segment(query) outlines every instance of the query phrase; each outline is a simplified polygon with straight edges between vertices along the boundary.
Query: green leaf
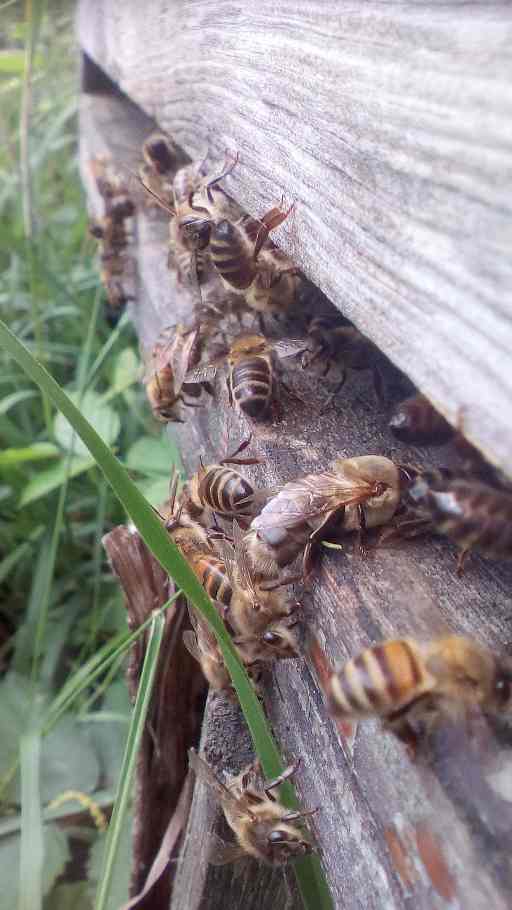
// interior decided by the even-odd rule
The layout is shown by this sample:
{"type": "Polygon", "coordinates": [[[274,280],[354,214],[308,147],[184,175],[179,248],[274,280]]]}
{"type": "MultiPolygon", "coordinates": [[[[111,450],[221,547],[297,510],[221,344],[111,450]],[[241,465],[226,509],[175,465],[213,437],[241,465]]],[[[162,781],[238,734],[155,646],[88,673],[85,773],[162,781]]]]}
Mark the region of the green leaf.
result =
{"type": "Polygon", "coordinates": [[[168,483],[173,463],[173,452],[166,437],[162,434],[160,438],[149,436],[141,436],[128,450],[125,463],[129,469],[147,475],[160,474],[167,478],[168,483]]]}
{"type": "Polygon", "coordinates": [[[33,390],[20,390],[22,391],[15,392],[3,398],[0,402],[0,415],[6,414],[9,410],[20,402],[38,397],[38,393],[33,390]]]}
{"type": "Polygon", "coordinates": [[[25,59],[25,52],[22,50],[5,50],[0,52],[0,74],[11,75],[20,75],[24,73],[25,59]]]}
{"type": "Polygon", "coordinates": [[[162,476],[155,479],[138,482],[137,486],[149,503],[154,506],[157,507],[168,499],[169,493],[169,477],[164,477],[162,476]]]}
{"type": "MultiPolygon", "coordinates": [[[[118,436],[120,429],[120,419],[116,412],[102,397],[92,390],[87,390],[82,397],[75,391],[69,392],[69,398],[80,410],[85,419],[93,426],[100,437],[108,445],[112,445],[118,436]]],[[[54,422],[54,434],[57,441],[62,448],[69,451],[73,447],[74,454],[83,455],[88,454],[88,447],[76,434],[71,426],[63,415],[58,413],[54,422]]]]}
{"type": "Polygon", "coordinates": [[[8,467],[22,463],[43,460],[58,457],[60,454],[58,447],[51,443],[41,442],[22,448],[12,448],[4,449],[0,454],[0,468],[4,467],[8,467]]]}
{"type": "MultiPolygon", "coordinates": [[[[0,839],[0,867],[2,871],[2,885],[0,893],[0,910],[13,910],[19,906],[20,837],[16,834],[0,839]]],[[[44,860],[42,878],[42,889],[44,894],[49,892],[57,878],[63,871],[70,855],[66,835],[54,825],[46,825],[44,829],[44,860]]]]}
{"type": "Polygon", "coordinates": [[[23,734],[20,741],[21,805],[21,833],[19,873],[20,877],[19,890],[18,910],[41,910],[43,894],[43,862],[44,858],[43,829],[41,810],[40,781],[41,733],[33,724],[39,705],[35,697],[31,705],[31,721],[28,731],[23,734]]]}
{"type": "Polygon", "coordinates": [[[140,363],[132,347],[126,347],[116,357],[113,373],[113,379],[112,386],[115,393],[121,392],[134,383],[139,381],[140,375],[140,363]]]}
{"type": "Polygon", "coordinates": [[[69,464],[67,457],[63,457],[59,463],[34,475],[25,487],[21,496],[19,506],[23,507],[48,494],[63,484],[67,478],[75,477],[88,470],[96,464],[94,458],[88,455],[72,457],[69,464]]]}
{"type": "MultiPolygon", "coordinates": [[[[118,910],[127,901],[132,860],[132,834],[133,820],[131,814],[127,814],[119,842],[115,865],[113,873],[107,906],[109,910],[118,910]]],[[[107,834],[102,833],[97,838],[91,849],[87,872],[87,881],[90,899],[93,903],[102,871],[107,838],[107,834]]],[[[98,910],[97,904],[94,902],[94,910],[98,910]]]]}
{"type": "Polygon", "coordinates": [[[88,883],[84,881],[70,883],[66,882],[58,884],[56,886],[46,898],[44,904],[44,910],[93,910],[93,904],[89,894],[88,883]]]}

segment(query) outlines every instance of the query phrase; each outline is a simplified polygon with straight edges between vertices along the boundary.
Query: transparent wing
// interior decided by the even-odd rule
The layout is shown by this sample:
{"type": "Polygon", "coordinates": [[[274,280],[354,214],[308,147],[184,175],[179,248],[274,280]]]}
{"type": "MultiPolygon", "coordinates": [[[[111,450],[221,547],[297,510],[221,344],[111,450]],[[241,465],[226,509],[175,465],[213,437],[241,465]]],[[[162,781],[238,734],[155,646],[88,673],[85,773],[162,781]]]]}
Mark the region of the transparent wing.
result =
{"type": "Polygon", "coordinates": [[[215,774],[210,767],[198,754],[194,749],[190,749],[188,754],[189,758],[189,765],[195,773],[197,778],[207,785],[215,794],[220,801],[224,804],[228,802],[232,805],[234,811],[238,811],[238,801],[229,790],[215,774]]]}
{"type": "Polygon", "coordinates": [[[211,845],[209,855],[209,862],[213,865],[219,866],[247,859],[248,855],[239,845],[224,842],[214,831],[210,834],[211,840],[211,845]]]}
{"type": "Polygon", "coordinates": [[[185,630],[182,635],[183,644],[188,651],[194,659],[200,662],[202,656],[200,650],[198,646],[197,639],[194,631],[190,630],[185,630]]]}
{"type": "Polygon", "coordinates": [[[180,336],[180,343],[174,346],[171,352],[171,364],[173,371],[175,388],[176,394],[178,394],[185,380],[189,364],[190,355],[198,335],[198,330],[196,329],[189,332],[185,337],[180,336]]]}
{"type": "Polygon", "coordinates": [[[304,339],[285,339],[273,342],[272,343],[272,348],[280,358],[284,358],[294,356],[308,350],[308,341],[304,339]]]}
{"type": "Polygon", "coordinates": [[[236,558],[236,554],[232,544],[225,539],[221,538],[215,541],[215,549],[225,564],[227,574],[232,582],[235,572],[236,558]]]}
{"type": "Polygon", "coordinates": [[[251,570],[244,539],[244,534],[239,524],[233,520],[233,535],[234,547],[236,558],[236,562],[243,588],[256,596],[251,570]]]}
{"type": "Polygon", "coordinates": [[[279,526],[285,528],[291,528],[308,520],[347,506],[362,503],[372,495],[372,486],[364,480],[358,479],[357,483],[338,479],[335,475],[327,474],[307,475],[297,482],[289,483],[270,501],[253,521],[251,527],[257,530],[279,526]]]}
{"type": "Polygon", "coordinates": [[[207,381],[215,378],[219,368],[225,360],[225,356],[221,356],[213,361],[188,372],[185,377],[185,382],[190,383],[207,381]]]}

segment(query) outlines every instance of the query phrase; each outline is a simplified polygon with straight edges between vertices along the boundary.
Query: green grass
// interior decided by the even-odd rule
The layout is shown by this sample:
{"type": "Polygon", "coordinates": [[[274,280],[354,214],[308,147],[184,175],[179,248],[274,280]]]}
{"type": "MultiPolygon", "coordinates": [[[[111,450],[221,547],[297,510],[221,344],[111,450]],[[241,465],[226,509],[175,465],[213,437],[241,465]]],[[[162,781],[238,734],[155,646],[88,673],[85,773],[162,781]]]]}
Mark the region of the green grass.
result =
{"type": "MultiPolygon", "coordinates": [[[[101,298],[92,246],[87,240],[85,207],[76,160],[76,56],[66,4],[53,3],[46,14],[35,1],[26,5],[27,21],[20,17],[20,5],[4,8],[9,48],[0,61],[0,274],[0,306],[6,325],[0,325],[0,719],[0,861],[5,872],[0,907],[46,908],[76,905],[79,886],[81,906],[104,910],[110,893],[126,893],[130,858],[117,855],[130,798],[132,772],[156,664],[162,620],[161,611],[147,621],[151,631],[136,707],[131,713],[119,664],[136,637],[126,631],[126,618],[117,587],[106,569],[100,543],[102,533],[130,516],[160,562],[209,622],[218,639],[266,775],[277,776],[283,765],[262,709],[215,608],[175,548],[143,493],[156,505],[163,497],[172,462],[180,460],[176,449],[157,435],[137,381],[136,342],[125,318],[114,332],[108,332],[101,318],[101,298]],[[58,881],[73,848],[67,832],[44,807],[67,788],[100,795],[104,805],[117,794],[96,896],[91,883],[58,881]],[[94,734],[100,725],[110,739],[108,764],[94,734]]],[[[309,857],[295,866],[305,907],[328,908],[330,900],[317,858],[309,857]]],[[[297,803],[289,783],[281,795],[292,806],[297,803]]],[[[94,831],[82,830],[94,853],[94,831]]]]}

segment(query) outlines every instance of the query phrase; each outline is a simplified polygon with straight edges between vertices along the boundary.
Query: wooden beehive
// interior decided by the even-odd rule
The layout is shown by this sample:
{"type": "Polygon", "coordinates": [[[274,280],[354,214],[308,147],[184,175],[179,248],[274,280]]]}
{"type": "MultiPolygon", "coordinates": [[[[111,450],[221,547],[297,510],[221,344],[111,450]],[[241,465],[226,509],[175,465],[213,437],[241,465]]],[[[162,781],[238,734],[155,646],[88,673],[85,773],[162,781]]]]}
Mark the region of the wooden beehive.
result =
{"type": "MultiPolygon", "coordinates": [[[[465,433],[487,458],[510,475],[511,415],[512,285],[508,260],[512,231],[507,191],[512,159],[511,62],[512,12],[508,3],[423,3],[399,4],[331,2],[236,4],[224,2],[121,4],[102,0],[79,4],[79,40],[86,57],[81,129],[83,162],[104,150],[135,171],[142,142],[156,123],[170,132],[190,157],[222,160],[227,147],[242,158],[226,187],[251,214],[260,215],[283,195],[296,203],[294,214],[275,234],[276,240],[327,297],[380,347],[454,424],[463,412],[465,433]]],[[[326,713],[318,683],[322,667],[307,660],[277,666],[265,705],[285,756],[304,759],[297,787],[305,805],[322,807],[312,822],[336,908],[505,908],[510,906],[512,813],[510,736],[505,728],[469,737],[450,730],[417,762],[373,721],[361,725],[349,735],[335,726],[326,713]]],[[[304,610],[330,662],[342,660],[381,638],[407,633],[425,638],[448,626],[500,649],[510,639],[511,567],[472,557],[461,580],[455,575],[455,549],[438,538],[382,550],[365,561],[350,552],[327,554],[304,610]]],[[[350,378],[332,410],[321,413],[326,388],[292,364],[287,370],[287,382],[300,400],[287,401],[282,420],[256,428],[252,449],[266,461],[251,470],[253,478],[273,486],[307,472],[324,469],[335,456],[376,452],[441,463],[453,456],[449,447],[437,453],[409,450],[389,437],[386,412],[375,402],[370,379],[362,373],[350,378]]],[[[214,809],[198,789],[173,893],[173,908],[297,905],[286,879],[259,869],[241,880],[233,869],[208,869],[206,836],[214,821],[214,809]]],[[[166,266],[167,218],[140,210],[136,226],[139,293],[133,314],[142,343],[151,345],[161,327],[190,313],[191,295],[177,286],[166,266]]],[[[221,397],[176,430],[187,469],[196,470],[199,452],[209,462],[225,451],[223,427],[229,422],[234,442],[247,433],[221,397]]],[[[239,717],[226,719],[226,705],[217,697],[209,700],[203,734],[209,753],[232,770],[248,747],[239,717]]],[[[402,380],[388,367],[389,394],[402,380]]]]}

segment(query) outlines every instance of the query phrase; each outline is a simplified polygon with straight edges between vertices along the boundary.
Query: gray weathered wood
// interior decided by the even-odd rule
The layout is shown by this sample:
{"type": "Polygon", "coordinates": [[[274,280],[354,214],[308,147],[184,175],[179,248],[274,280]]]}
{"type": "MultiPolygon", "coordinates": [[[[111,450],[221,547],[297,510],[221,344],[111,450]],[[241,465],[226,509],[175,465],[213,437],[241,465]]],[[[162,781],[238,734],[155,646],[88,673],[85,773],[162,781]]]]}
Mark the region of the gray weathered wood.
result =
{"type": "MultiPolygon", "coordinates": [[[[383,910],[451,908],[504,910],[510,906],[512,813],[510,732],[477,727],[472,739],[459,730],[444,730],[429,753],[412,762],[405,749],[373,722],[361,723],[356,731],[338,730],[326,713],[317,678],[319,669],[308,659],[277,666],[265,703],[286,758],[303,757],[297,788],[304,806],[321,808],[312,822],[336,908],[383,910]]],[[[343,659],[381,638],[407,633],[423,637],[437,634],[447,626],[499,648],[510,639],[512,567],[472,557],[462,580],[455,577],[455,549],[441,540],[427,540],[380,551],[365,561],[353,553],[350,541],[344,553],[327,553],[311,595],[304,597],[304,616],[331,661],[343,659]]],[[[412,451],[389,439],[384,415],[375,403],[368,377],[357,375],[348,381],[336,409],[320,415],[326,389],[291,363],[286,369],[288,384],[306,403],[286,401],[286,411],[280,422],[255,426],[252,450],[264,456],[266,464],[247,469],[254,480],[275,485],[309,471],[323,470],[334,456],[394,450],[398,458],[430,458],[432,453],[412,451]]],[[[162,326],[190,314],[190,298],[178,292],[166,267],[167,222],[159,216],[140,212],[137,221],[140,296],[134,313],[143,342],[150,344],[162,326]]],[[[209,462],[226,450],[226,425],[232,444],[247,434],[249,426],[227,409],[221,392],[213,404],[188,414],[185,425],[174,428],[189,472],[197,468],[199,453],[209,462]]],[[[97,116],[102,124],[125,123],[108,131],[113,147],[133,149],[140,140],[137,126],[131,144],[125,140],[133,110],[107,117],[110,100],[93,96],[85,101],[82,131],[88,134],[87,156],[95,150],[92,123],[97,116]]],[[[184,852],[180,869],[180,906],[192,910],[218,905],[218,887],[207,893],[190,890],[195,877],[204,875],[204,846],[184,852]]],[[[189,826],[189,844],[202,845],[213,818],[198,794],[189,826]]],[[[244,728],[230,725],[230,757],[243,748],[244,728]]],[[[209,718],[204,733],[206,743],[221,743],[226,734],[209,718]]],[[[246,906],[247,897],[237,892],[236,882],[223,906],[232,910],[246,906]]],[[[448,446],[431,459],[443,462],[452,457],[448,446]]],[[[221,886],[227,888],[236,870],[226,870],[221,886]]],[[[276,906],[273,896],[262,906],[276,906]]]]}
{"type": "Polygon", "coordinates": [[[512,301],[510,184],[512,175],[512,8],[508,0],[476,2],[353,3],[348,0],[318,0],[232,4],[231,0],[130,4],[99,0],[79,5],[79,35],[82,46],[135,101],[170,131],[192,157],[203,156],[207,147],[220,156],[226,147],[240,152],[241,163],[230,181],[235,195],[252,214],[260,214],[284,194],[296,203],[295,213],[276,234],[282,246],[339,308],[379,345],[453,423],[463,410],[465,433],[491,459],[510,473],[512,406],[512,301]]]}

